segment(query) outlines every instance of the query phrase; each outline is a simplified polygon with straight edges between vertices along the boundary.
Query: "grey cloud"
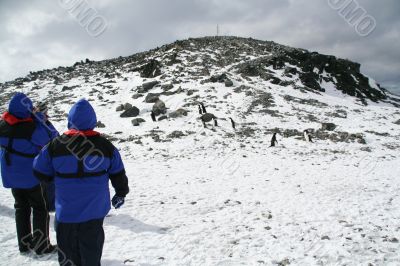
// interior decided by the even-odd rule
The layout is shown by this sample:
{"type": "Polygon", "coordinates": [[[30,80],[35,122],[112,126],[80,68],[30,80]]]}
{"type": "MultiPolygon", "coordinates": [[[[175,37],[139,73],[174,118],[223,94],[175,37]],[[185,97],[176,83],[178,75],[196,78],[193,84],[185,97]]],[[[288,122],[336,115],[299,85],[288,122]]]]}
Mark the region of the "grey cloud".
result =
{"type": "MultiPolygon", "coordinates": [[[[108,29],[98,38],[91,38],[72,16],[59,5],[58,1],[32,0],[34,1],[1,1],[0,6],[0,48],[0,74],[0,82],[26,74],[31,70],[36,70],[64,65],[70,65],[79,60],[86,58],[98,60],[120,56],[125,56],[183,38],[215,35],[216,25],[220,25],[221,33],[274,41],[292,46],[299,47],[350,59],[362,63],[362,71],[384,85],[400,87],[400,58],[398,46],[400,42],[400,2],[395,0],[376,1],[372,0],[358,0],[359,4],[369,12],[377,21],[377,29],[367,37],[360,37],[328,4],[328,0],[195,0],[137,0],[133,1],[91,0],[87,2],[108,20],[108,29]],[[6,26],[12,21],[16,21],[20,15],[30,13],[53,15],[52,21],[45,23],[31,35],[25,36],[8,31],[6,26]]],[[[28,19],[20,18],[22,22],[28,19]]]]}

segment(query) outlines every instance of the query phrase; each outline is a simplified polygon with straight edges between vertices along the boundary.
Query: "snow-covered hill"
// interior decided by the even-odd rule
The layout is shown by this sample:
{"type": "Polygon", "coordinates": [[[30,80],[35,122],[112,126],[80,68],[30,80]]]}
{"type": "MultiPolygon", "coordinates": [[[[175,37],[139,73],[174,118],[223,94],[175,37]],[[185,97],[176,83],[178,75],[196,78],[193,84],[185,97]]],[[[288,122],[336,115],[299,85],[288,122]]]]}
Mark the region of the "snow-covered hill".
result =
{"type": "MultiPolygon", "coordinates": [[[[26,77],[2,84],[0,92],[2,110],[14,91],[23,91],[36,101],[48,100],[51,119],[60,131],[66,130],[66,115],[72,103],[83,97],[90,100],[98,113],[99,130],[110,137],[123,154],[132,190],[123,209],[112,211],[106,221],[106,240],[103,265],[369,265],[400,265],[400,212],[399,207],[400,169],[400,98],[383,89],[373,79],[360,74],[360,64],[269,42],[230,37],[210,37],[180,41],[153,50],[128,57],[96,62],[88,60],[66,67],[32,73],[26,77]],[[198,110],[198,103],[204,103],[208,111],[218,118],[219,127],[203,128],[198,110]],[[305,128],[314,134],[315,143],[307,143],[302,139],[305,128]],[[271,135],[278,131],[279,147],[269,148],[271,135]],[[149,114],[153,110],[160,113],[161,121],[152,122],[149,114]],[[231,127],[230,117],[236,122],[236,131],[231,127]]],[[[0,191],[0,238],[0,263],[20,265],[56,265],[56,257],[44,258],[20,257],[16,245],[11,193],[4,189],[0,191]]]]}

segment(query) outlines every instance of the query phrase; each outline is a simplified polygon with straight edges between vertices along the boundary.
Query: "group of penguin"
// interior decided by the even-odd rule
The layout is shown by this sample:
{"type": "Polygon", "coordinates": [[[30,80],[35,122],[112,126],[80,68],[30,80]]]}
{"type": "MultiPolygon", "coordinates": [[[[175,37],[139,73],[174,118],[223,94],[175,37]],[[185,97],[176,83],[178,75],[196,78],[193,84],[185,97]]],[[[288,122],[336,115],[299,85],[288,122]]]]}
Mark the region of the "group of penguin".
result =
{"type": "MultiPolygon", "coordinates": [[[[214,122],[214,126],[218,126],[217,117],[209,112],[208,114],[206,108],[203,103],[199,103],[198,105],[198,109],[200,116],[201,114],[200,120],[202,121],[204,128],[208,128],[207,127],[206,123],[212,121],[214,122]]],[[[234,120],[230,117],[229,117],[233,129],[236,129],[236,124],[234,120]]]]}
{"type": "MultiPolygon", "coordinates": [[[[312,137],[309,131],[308,130],[304,130],[303,134],[304,136],[304,140],[305,138],[306,142],[313,143],[312,137]]],[[[271,140],[271,144],[270,147],[275,147],[276,144],[278,144],[277,137],[277,133],[274,133],[271,140]]]]}
{"type": "MultiPolygon", "coordinates": [[[[212,121],[213,119],[214,123],[214,126],[218,126],[217,117],[216,117],[212,114],[207,112],[206,108],[203,103],[199,103],[198,106],[199,113],[201,116],[200,118],[202,122],[204,127],[207,128],[206,123],[212,121]]],[[[304,133],[304,139],[308,142],[313,143],[312,137],[309,131],[308,130],[304,130],[303,135],[304,133]]],[[[274,133],[271,139],[271,143],[270,147],[274,147],[278,144],[277,137],[277,133],[274,133]]],[[[233,129],[236,129],[236,124],[234,120],[230,117],[229,118],[233,129]]]]}
{"type": "MultiPolygon", "coordinates": [[[[217,127],[218,125],[217,117],[211,113],[207,113],[206,107],[203,103],[199,103],[198,106],[198,110],[200,115],[200,120],[202,121],[204,128],[208,128],[206,123],[213,121],[215,126],[217,127]]],[[[312,137],[309,131],[308,130],[304,130],[303,135],[304,133],[304,139],[308,142],[313,143],[312,137]]],[[[275,147],[276,144],[278,144],[277,137],[277,133],[274,133],[271,139],[271,143],[270,147],[275,147]]],[[[233,129],[235,130],[236,128],[236,124],[234,120],[230,117],[229,117],[233,129]]],[[[151,113],[151,117],[154,122],[156,122],[156,117],[153,111],[151,113]]]]}

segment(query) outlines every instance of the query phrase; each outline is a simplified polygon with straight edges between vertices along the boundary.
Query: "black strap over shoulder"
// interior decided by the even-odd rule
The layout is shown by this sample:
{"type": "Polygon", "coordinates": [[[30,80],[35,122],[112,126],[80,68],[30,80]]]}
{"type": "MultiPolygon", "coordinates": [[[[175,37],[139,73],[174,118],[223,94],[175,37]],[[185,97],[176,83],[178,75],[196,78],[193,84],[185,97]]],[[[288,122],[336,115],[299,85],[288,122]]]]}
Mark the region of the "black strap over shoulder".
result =
{"type": "Polygon", "coordinates": [[[62,173],[56,172],[56,176],[62,178],[73,178],[96,177],[102,176],[106,174],[108,172],[106,171],[101,171],[99,172],[83,173],[80,175],[77,173],[62,173]]]}
{"type": "Polygon", "coordinates": [[[108,172],[104,170],[97,172],[85,172],[84,169],[84,165],[83,160],[79,160],[78,163],[78,169],[76,173],[64,173],[56,172],[56,176],[60,177],[61,178],[75,178],[94,177],[98,177],[106,174],[108,172]]]}
{"type": "Polygon", "coordinates": [[[36,124],[33,122],[25,122],[14,125],[9,125],[6,121],[2,120],[0,120],[0,137],[5,137],[9,138],[12,137],[18,139],[22,139],[31,140],[33,134],[36,128],[36,124]]]}
{"type": "Polygon", "coordinates": [[[30,141],[34,132],[36,128],[35,123],[31,122],[26,122],[15,125],[10,125],[2,119],[0,122],[0,137],[8,138],[7,146],[1,145],[1,149],[5,150],[5,160],[7,165],[10,166],[11,162],[10,154],[12,154],[23,157],[28,158],[33,158],[38,154],[33,154],[25,153],[18,151],[13,148],[13,144],[15,139],[24,139],[30,141]]]}
{"type": "Polygon", "coordinates": [[[11,147],[12,143],[14,139],[10,139],[9,141],[9,145],[7,146],[0,145],[0,147],[6,151],[6,152],[17,155],[23,157],[30,158],[34,158],[38,155],[36,154],[32,154],[20,152],[12,148],[11,147]]]}

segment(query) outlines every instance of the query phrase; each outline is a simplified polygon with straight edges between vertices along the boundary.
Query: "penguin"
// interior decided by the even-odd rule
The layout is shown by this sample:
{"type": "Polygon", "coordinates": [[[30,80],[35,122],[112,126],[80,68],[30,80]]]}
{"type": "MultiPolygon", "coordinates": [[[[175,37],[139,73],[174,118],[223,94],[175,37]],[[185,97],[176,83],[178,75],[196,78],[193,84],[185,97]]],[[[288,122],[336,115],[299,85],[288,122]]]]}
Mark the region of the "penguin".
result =
{"type": "Polygon", "coordinates": [[[208,113],[203,114],[200,118],[201,122],[202,121],[204,128],[207,128],[206,123],[208,122],[212,122],[210,121],[214,120],[214,125],[217,126],[218,126],[218,123],[216,121],[217,117],[216,119],[215,115],[208,113]]]}
{"type": "Polygon", "coordinates": [[[198,106],[199,114],[202,115],[203,114],[201,105],[199,104],[198,106]]]}
{"type": "Polygon", "coordinates": [[[232,127],[235,131],[236,127],[236,124],[234,120],[230,117],[229,119],[230,119],[232,126],[232,127]]]}
{"type": "Polygon", "coordinates": [[[154,123],[155,122],[157,121],[156,118],[156,117],[153,111],[151,113],[151,117],[154,123]]]}
{"type": "Polygon", "coordinates": [[[278,144],[277,137],[277,133],[274,133],[271,140],[271,146],[269,147],[275,147],[275,144],[278,144]]]}
{"type": "Polygon", "coordinates": [[[205,107],[203,103],[201,103],[201,107],[202,107],[203,114],[206,114],[207,112],[205,107]]]}
{"type": "Polygon", "coordinates": [[[312,138],[308,131],[309,130],[304,130],[304,137],[306,142],[308,142],[313,143],[312,138]]]}

